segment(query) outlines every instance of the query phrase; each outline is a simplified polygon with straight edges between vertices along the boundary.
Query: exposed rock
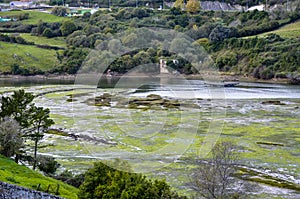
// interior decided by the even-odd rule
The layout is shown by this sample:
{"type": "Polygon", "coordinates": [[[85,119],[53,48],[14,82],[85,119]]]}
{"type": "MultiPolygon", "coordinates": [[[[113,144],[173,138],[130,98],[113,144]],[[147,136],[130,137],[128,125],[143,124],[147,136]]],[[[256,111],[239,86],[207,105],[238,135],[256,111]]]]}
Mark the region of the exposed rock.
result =
{"type": "Polygon", "coordinates": [[[84,96],[87,94],[85,93],[78,93],[76,94],[69,94],[66,96],[70,97],[65,101],[70,102],[76,101],[78,100],[74,98],[84,96]]]}
{"type": "Polygon", "coordinates": [[[106,93],[102,94],[102,95],[95,98],[95,105],[98,106],[110,106],[111,99],[112,95],[108,93],[106,93]]]}
{"type": "Polygon", "coordinates": [[[155,94],[151,94],[146,97],[141,97],[129,98],[129,99],[122,97],[114,96],[114,101],[115,99],[116,103],[112,103],[111,99],[113,95],[106,93],[103,94],[103,95],[95,97],[96,98],[91,98],[85,101],[88,105],[101,106],[105,106],[122,108],[139,109],[145,109],[143,110],[152,109],[159,110],[172,108],[179,109],[180,107],[189,108],[199,108],[199,105],[196,104],[191,102],[179,102],[178,100],[170,99],[165,99],[163,98],[159,95],[155,94]]]}
{"type": "Polygon", "coordinates": [[[80,135],[74,135],[78,138],[82,138],[81,139],[94,142],[99,143],[111,145],[117,145],[117,142],[116,142],[102,138],[98,137],[91,136],[82,134],[78,134],[80,135]]]}
{"type": "Polygon", "coordinates": [[[105,144],[112,145],[117,145],[117,143],[113,141],[103,138],[92,136],[85,134],[77,134],[70,132],[66,132],[61,129],[49,129],[47,133],[50,134],[58,135],[62,136],[66,136],[72,138],[76,141],[79,139],[81,139],[87,141],[92,141],[92,142],[105,144]]]}
{"type": "Polygon", "coordinates": [[[145,98],[134,98],[129,100],[129,103],[128,108],[134,108],[140,109],[138,108],[147,109],[158,109],[175,108],[179,108],[181,104],[176,100],[163,99],[161,96],[153,94],[152,94],[150,95],[149,95],[145,98]]]}
{"type": "Polygon", "coordinates": [[[228,3],[221,2],[215,1],[201,1],[201,8],[202,10],[206,10],[223,11],[228,11],[241,10],[241,6],[234,6],[228,3]]]}
{"type": "Polygon", "coordinates": [[[280,143],[266,142],[259,141],[257,142],[256,143],[256,144],[265,145],[278,146],[284,146],[284,144],[280,143]]]}
{"type": "Polygon", "coordinates": [[[276,100],[268,100],[270,101],[266,101],[262,102],[262,104],[271,105],[285,105],[287,104],[280,102],[282,101],[276,100]]]}
{"type": "Polygon", "coordinates": [[[105,93],[100,96],[98,96],[94,98],[93,98],[88,99],[84,102],[90,105],[101,106],[109,106],[110,108],[111,104],[111,101],[112,95],[108,93],[105,93]]]}
{"type": "Polygon", "coordinates": [[[292,179],[288,176],[279,174],[261,170],[240,165],[239,167],[237,164],[237,169],[241,172],[235,173],[235,177],[237,177],[241,179],[265,184],[272,186],[283,188],[292,189],[290,190],[300,191],[300,186],[296,181],[290,180],[292,179]]]}

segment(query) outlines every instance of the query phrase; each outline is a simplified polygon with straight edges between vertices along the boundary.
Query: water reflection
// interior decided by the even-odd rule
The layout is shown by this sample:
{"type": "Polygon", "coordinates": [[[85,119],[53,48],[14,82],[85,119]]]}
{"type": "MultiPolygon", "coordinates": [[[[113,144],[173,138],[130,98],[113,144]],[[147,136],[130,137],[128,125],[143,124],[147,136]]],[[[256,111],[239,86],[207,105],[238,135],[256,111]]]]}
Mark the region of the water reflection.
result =
{"type": "Polygon", "coordinates": [[[26,77],[22,77],[20,78],[0,78],[0,87],[26,87],[42,85],[49,85],[58,84],[62,85],[69,84],[74,84],[74,80],[70,79],[46,79],[42,78],[26,77]]]}

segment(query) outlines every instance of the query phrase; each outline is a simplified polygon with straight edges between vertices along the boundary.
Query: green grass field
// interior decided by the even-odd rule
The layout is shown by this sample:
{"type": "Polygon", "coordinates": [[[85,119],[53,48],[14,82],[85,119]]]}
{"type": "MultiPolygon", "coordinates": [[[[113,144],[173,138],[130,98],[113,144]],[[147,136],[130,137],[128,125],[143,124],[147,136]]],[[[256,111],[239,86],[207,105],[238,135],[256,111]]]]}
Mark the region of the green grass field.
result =
{"type": "Polygon", "coordinates": [[[40,184],[41,190],[46,190],[49,185],[50,185],[56,188],[59,183],[59,194],[60,196],[65,198],[76,199],[77,197],[78,189],[55,179],[43,176],[43,175],[30,169],[25,166],[16,164],[15,162],[2,156],[0,156],[0,180],[4,182],[6,182],[31,189],[36,189],[39,184],[40,184]]]}
{"type": "Polygon", "coordinates": [[[22,23],[27,24],[36,24],[41,20],[44,22],[61,22],[67,19],[67,18],[55,16],[55,15],[50,14],[37,11],[31,11],[27,10],[29,11],[14,11],[4,12],[0,12],[0,16],[12,16],[17,15],[23,13],[29,13],[29,19],[23,20],[22,19],[22,23]]]}
{"type": "Polygon", "coordinates": [[[54,68],[56,61],[57,63],[56,51],[54,50],[42,49],[31,45],[11,44],[13,43],[0,42],[0,68],[1,72],[5,72],[10,70],[11,66],[15,63],[19,65],[20,67],[25,68],[37,68],[43,71],[48,71],[53,68],[54,68]]]}
{"type": "Polygon", "coordinates": [[[64,38],[62,37],[49,38],[40,36],[33,36],[30,34],[26,33],[22,33],[23,34],[19,35],[27,41],[30,42],[34,42],[36,44],[45,45],[61,47],[66,47],[66,43],[64,38]]]}

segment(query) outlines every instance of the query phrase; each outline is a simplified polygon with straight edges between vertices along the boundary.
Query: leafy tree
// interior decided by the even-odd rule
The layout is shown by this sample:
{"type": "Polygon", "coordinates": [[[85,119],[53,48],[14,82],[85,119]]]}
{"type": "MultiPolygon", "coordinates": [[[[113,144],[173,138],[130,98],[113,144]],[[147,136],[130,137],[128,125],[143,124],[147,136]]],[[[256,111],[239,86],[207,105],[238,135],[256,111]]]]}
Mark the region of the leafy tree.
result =
{"type": "Polygon", "coordinates": [[[46,28],[43,32],[43,34],[42,35],[49,38],[53,37],[53,33],[51,29],[50,28],[46,28]]]}
{"type": "Polygon", "coordinates": [[[178,15],[182,14],[181,8],[176,7],[172,7],[170,10],[170,14],[175,15],[175,16],[178,15]]]}
{"type": "Polygon", "coordinates": [[[72,171],[66,170],[64,171],[57,176],[54,176],[54,178],[62,181],[75,187],[79,188],[79,187],[84,181],[84,174],[82,173],[77,175],[73,175],[72,171]]]}
{"type": "Polygon", "coordinates": [[[83,199],[102,198],[116,198],[125,199],[129,198],[136,199],[150,198],[152,199],[169,198],[167,199],[176,198],[185,198],[179,196],[175,193],[171,191],[170,187],[165,181],[159,180],[155,180],[153,181],[148,179],[143,175],[134,173],[130,173],[130,169],[128,163],[118,160],[112,162],[108,162],[104,163],[100,162],[95,163],[93,168],[89,169],[85,174],[85,179],[83,183],[80,187],[79,198],[83,199]],[[122,169],[123,171],[115,169],[116,168],[122,169]]]}
{"type": "Polygon", "coordinates": [[[64,57],[61,64],[61,71],[64,72],[71,74],[75,74],[78,71],[86,57],[88,53],[89,52],[85,49],[81,48],[72,48],[65,50],[63,54],[64,56],[64,57]]]}
{"type": "Polygon", "coordinates": [[[0,154],[1,154],[7,157],[11,157],[19,153],[20,148],[23,147],[23,140],[22,135],[20,131],[20,127],[18,123],[15,120],[8,117],[5,117],[0,123],[0,154]]]}
{"type": "Polygon", "coordinates": [[[186,10],[191,13],[196,13],[200,11],[200,4],[199,0],[188,0],[186,7],[186,10]]]}
{"type": "Polygon", "coordinates": [[[67,12],[66,8],[64,7],[59,7],[57,6],[52,9],[52,14],[56,15],[57,16],[63,17],[66,16],[67,12]]]}
{"type": "Polygon", "coordinates": [[[174,4],[175,9],[176,8],[180,8],[178,9],[184,10],[185,5],[184,7],[184,1],[182,0],[176,0],[174,4]]]}
{"type": "Polygon", "coordinates": [[[50,0],[49,3],[49,5],[55,6],[56,5],[63,5],[64,1],[62,0],[50,0]]]}
{"type": "Polygon", "coordinates": [[[173,52],[185,54],[187,51],[187,49],[191,48],[191,42],[184,38],[174,38],[171,43],[170,46],[170,51],[173,52]]]}
{"type": "Polygon", "coordinates": [[[45,172],[47,174],[54,174],[56,171],[58,167],[59,169],[60,164],[52,157],[48,156],[43,156],[39,155],[41,156],[37,156],[37,166],[39,170],[45,172]]]}
{"type": "Polygon", "coordinates": [[[29,111],[30,113],[29,117],[26,119],[28,119],[30,124],[30,128],[28,128],[26,133],[25,136],[33,141],[34,141],[34,155],[33,170],[35,170],[37,163],[37,154],[38,142],[43,138],[44,134],[48,129],[50,126],[54,124],[53,120],[49,118],[50,116],[50,111],[48,108],[44,109],[43,107],[37,107],[32,104],[29,111]]]}
{"type": "Polygon", "coordinates": [[[64,21],[61,26],[60,29],[63,36],[66,36],[72,33],[77,30],[77,26],[76,25],[73,21],[69,20],[68,21],[64,21]]]}
{"type": "Polygon", "coordinates": [[[14,93],[10,96],[2,96],[1,104],[0,117],[3,118],[7,116],[12,118],[16,120],[19,124],[21,128],[21,130],[24,129],[28,128],[30,125],[29,121],[27,120],[29,112],[28,111],[32,102],[34,98],[34,95],[30,93],[27,93],[23,90],[17,90],[19,91],[14,91],[14,93]]]}
{"type": "Polygon", "coordinates": [[[149,15],[147,12],[147,10],[140,8],[135,8],[132,12],[132,14],[133,16],[138,18],[141,19],[142,18],[150,16],[149,15]]]}
{"type": "Polygon", "coordinates": [[[236,29],[227,27],[220,25],[219,25],[213,29],[209,36],[210,41],[215,42],[219,42],[224,40],[224,39],[232,37],[236,35],[237,33],[236,29]]]}

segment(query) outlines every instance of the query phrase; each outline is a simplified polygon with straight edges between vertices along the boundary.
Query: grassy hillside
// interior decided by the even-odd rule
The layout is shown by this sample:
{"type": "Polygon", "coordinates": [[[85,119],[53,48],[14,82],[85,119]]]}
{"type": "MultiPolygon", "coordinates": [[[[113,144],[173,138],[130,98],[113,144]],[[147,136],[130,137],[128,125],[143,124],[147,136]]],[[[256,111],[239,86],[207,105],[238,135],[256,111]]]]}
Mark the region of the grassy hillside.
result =
{"type": "Polygon", "coordinates": [[[2,156],[0,156],[0,180],[6,182],[20,186],[32,189],[36,189],[39,184],[42,190],[46,190],[49,185],[56,187],[58,183],[60,187],[59,190],[59,195],[62,197],[73,199],[77,198],[77,195],[78,189],[64,183],[60,181],[47,177],[46,177],[41,174],[30,169],[25,166],[19,165],[17,164],[13,161],[2,156]]]}
{"type": "Polygon", "coordinates": [[[281,36],[281,37],[288,38],[293,38],[300,37],[300,21],[298,21],[284,26],[276,30],[268,32],[258,35],[259,36],[266,36],[267,34],[274,33],[281,36]]]}
{"type": "Polygon", "coordinates": [[[37,68],[42,71],[44,72],[49,71],[54,68],[55,65],[57,61],[56,52],[57,51],[53,50],[38,48],[34,46],[30,45],[12,44],[13,43],[0,42],[0,60],[1,60],[0,64],[1,72],[5,72],[10,71],[13,64],[17,64],[19,67],[32,70],[37,68]]]}
{"type": "Polygon", "coordinates": [[[63,17],[59,17],[48,13],[45,13],[37,11],[11,11],[9,12],[0,12],[0,16],[14,16],[19,15],[23,13],[29,13],[29,18],[21,21],[24,24],[36,24],[41,20],[44,22],[50,22],[48,23],[57,22],[61,22],[64,20],[66,20],[67,19],[63,17]]]}
{"type": "Polygon", "coordinates": [[[34,42],[34,44],[45,45],[61,47],[66,47],[66,43],[64,38],[62,37],[58,37],[50,38],[39,36],[32,36],[32,35],[28,33],[24,33],[20,35],[23,38],[27,41],[30,42],[34,42]]]}

